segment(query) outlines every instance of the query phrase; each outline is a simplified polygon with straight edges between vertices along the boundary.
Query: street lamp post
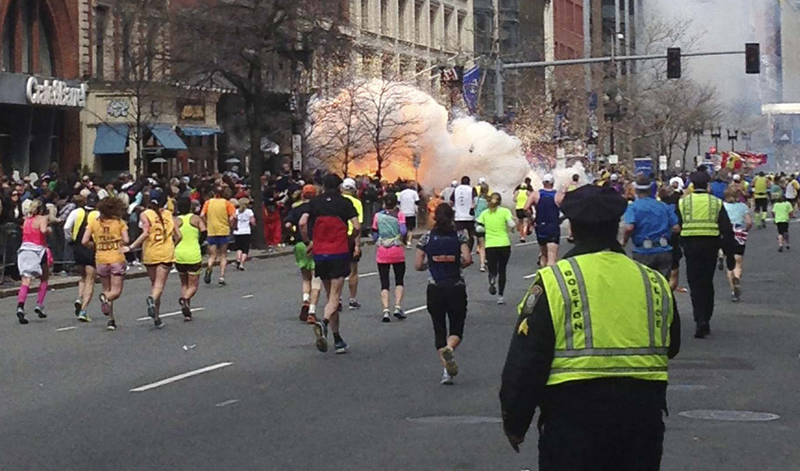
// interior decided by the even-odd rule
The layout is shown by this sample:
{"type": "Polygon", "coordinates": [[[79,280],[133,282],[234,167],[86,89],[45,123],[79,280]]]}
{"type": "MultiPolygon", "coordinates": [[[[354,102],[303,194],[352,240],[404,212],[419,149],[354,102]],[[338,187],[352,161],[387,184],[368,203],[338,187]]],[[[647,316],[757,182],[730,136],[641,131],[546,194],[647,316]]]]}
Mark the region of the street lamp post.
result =
{"type": "Polygon", "coordinates": [[[716,129],[714,128],[711,129],[711,138],[714,139],[715,144],[715,148],[719,149],[718,148],[719,146],[718,142],[722,135],[721,127],[717,126],[716,129]]]}
{"type": "Polygon", "coordinates": [[[696,128],[692,131],[696,137],[697,147],[697,155],[701,155],[701,144],[700,139],[704,134],[704,130],[701,128],[696,128]]]}
{"type": "Polygon", "coordinates": [[[735,151],[735,147],[734,143],[738,140],[739,130],[733,130],[733,133],[730,129],[726,129],[727,134],[727,138],[731,143],[731,151],[733,152],[735,151]]]}

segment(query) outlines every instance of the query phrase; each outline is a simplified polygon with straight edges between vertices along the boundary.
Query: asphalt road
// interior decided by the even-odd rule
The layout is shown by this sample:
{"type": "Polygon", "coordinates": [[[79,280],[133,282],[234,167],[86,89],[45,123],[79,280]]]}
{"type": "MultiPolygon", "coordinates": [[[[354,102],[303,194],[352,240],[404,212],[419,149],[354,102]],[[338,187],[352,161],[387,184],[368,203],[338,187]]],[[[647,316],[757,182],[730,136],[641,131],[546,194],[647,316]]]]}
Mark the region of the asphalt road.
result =
{"type": "MultiPolygon", "coordinates": [[[[373,248],[366,249],[360,283],[361,311],[344,312],[342,334],[351,346],[348,355],[321,354],[315,350],[312,329],[296,319],[300,297],[299,276],[290,257],[254,262],[246,273],[230,273],[228,287],[202,286],[194,303],[196,321],[184,324],[178,315],[165,318],[166,328],[156,331],[145,315],[146,280],[130,280],[116,308],[119,330],[108,333],[96,300],[90,308],[96,321],[78,325],[71,310],[75,289],[50,292],[48,300],[49,319],[19,326],[14,315],[15,299],[0,300],[0,470],[323,470],[536,470],[536,430],[531,430],[519,456],[506,443],[499,422],[499,378],[515,318],[515,304],[527,288],[537,252],[535,245],[513,248],[505,306],[497,306],[486,290],[486,278],[474,267],[467,272],[470,306],[464,342],[457,355],[461,371],[454,387],[441,386],[430,321],[424,308],[426,275],[409,271],[405,309],[414,311],[406,321],[381,324],[373,248]]],[[[798,383],[800,379],[797,253],[777,254],[772,227],[752,234],[747,252],[743,303],[731,304],[723,276],[717,275],[718,299],[711,338],[694,340],[688,294],[677,294],[684,321],[684,349],[672,364],[663,470],[800,470],[798,383]],[[781,417],[769,422],[705,420],[683,417],[681,411],[726,410],[774,413],[781,417]]],[[[172,274],[164,299],[163,313],[178,312],[178,278],[172,274]]]]}

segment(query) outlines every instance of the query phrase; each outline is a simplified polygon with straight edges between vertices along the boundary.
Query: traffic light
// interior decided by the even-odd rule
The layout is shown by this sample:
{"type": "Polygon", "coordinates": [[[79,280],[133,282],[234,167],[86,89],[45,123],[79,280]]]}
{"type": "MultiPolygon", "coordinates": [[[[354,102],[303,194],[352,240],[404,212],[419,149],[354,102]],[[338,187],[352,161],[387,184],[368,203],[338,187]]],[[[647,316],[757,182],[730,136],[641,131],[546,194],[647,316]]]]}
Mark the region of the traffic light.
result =
{"type": "Polygon", "coordinates": [[[760,45],[757,43],[747,43],[745,51],[746,59],[746,74],[760,74],[760,45]]]}
{"type": "Polygon", "coordinates": [[[667,79],[677,79],[681,78],[681,48],[668,48],[667,55],[667,79]]]}

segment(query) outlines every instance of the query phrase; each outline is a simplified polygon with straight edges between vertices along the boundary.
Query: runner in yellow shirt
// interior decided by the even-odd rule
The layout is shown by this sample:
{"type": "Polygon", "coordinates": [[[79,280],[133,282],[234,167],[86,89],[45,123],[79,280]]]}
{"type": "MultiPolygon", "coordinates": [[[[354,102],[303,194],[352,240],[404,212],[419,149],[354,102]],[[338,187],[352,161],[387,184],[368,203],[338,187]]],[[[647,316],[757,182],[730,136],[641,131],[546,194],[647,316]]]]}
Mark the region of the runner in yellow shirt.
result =
{"type": "Polygon", "coordinates": [[[142,234],[130,245],[129,250],[133,250],[143,244],[143,263],[147,270],[151,283],[151,291],[146,300],[147,306],[147,315],[153,319],[157,329],[163,327],[163,322],[160,318],[161,297],[170,271],[175,261],[175,245],[181,241],[181,232],[176,229],[176,224],[170,211],[164,208],[166,201],[166,195],[162,190],[156,189],[150,193],[147,208],[141,215],[142,234]]]}
{"type": "Polygon", "coordinates": [[[216,186],[213,198],[205,202],[200,215],[205,220],[208,232],[208,239],[207,237],[209,255],[207,268],[203,279],[206,284],[210,284],[214,264],[219,258],[220,268],[219,286],[226,286],[225,275],[227,263],[227,254],[228,244],[230,240],[231,228],[235,221],[235,207],[223,197],[224,189],[220,186],[216,186]]]}

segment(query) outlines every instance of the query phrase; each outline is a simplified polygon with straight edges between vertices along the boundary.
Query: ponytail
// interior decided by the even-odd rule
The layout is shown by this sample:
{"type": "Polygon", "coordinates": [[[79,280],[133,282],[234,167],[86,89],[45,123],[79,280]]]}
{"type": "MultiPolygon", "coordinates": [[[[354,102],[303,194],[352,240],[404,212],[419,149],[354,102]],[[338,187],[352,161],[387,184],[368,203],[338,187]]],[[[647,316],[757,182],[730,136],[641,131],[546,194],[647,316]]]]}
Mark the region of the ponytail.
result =
{"type": "Polygon", "coordinates": [[[434,231],[438,233],[449,233],[455,231],[454,218],[455,216],[453,208],[447,203],[441,203],[435,210],[435,220],[434,231]]]}

